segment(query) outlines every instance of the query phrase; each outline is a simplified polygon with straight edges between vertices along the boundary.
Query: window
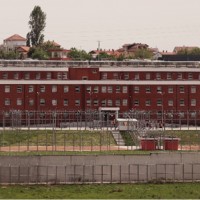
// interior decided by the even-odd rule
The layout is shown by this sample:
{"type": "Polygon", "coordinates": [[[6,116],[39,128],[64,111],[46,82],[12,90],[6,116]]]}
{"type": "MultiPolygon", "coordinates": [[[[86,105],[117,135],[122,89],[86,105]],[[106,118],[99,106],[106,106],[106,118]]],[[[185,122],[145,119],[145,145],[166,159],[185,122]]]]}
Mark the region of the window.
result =
{"type": "Polygon", "coordinates": [[[196,99],[191,99],[191,106],[196,106],[196,99]]]}
{"type": "Polygon", "coordinates": [[[98,93],[99,91],[99,87],[98,86],[94,86],[94,93],[98,93]]]}
{"type": "Polygon", "coordinates": [[[118,106],[122,105],[120,103],[120,99],[117,99],[115,102],[116,107],[117,106],[118,106]]]}
{"type": "Polygon", "coordinates": [[[98,106],[99,105],[99,101],[98,100],[94,100],[93,102],[94,106],[98,106]]]}
{"type": "Polygon", "coordinates": [[[51,72],[47,72],[46,77],[47,81],[48,80],[52,79],[52,73],[51,72]]]}
{"type": "Polygon", "coordinates": [[[28,90],[29,94],[30,93],[34,92],[34,86],[33,85],[29,85],[28,90]]]}
{"type": "Polygon", "coordinates": [[[41,74],[40,73],[36,73],[36,78],[37,80],[41,79],[41,74]]]}
{"type": "Polygon", "coordinates": [[[107,88],[105,87],[107,86],[102,86],[101,91],[102,93],[106,93],[107,88]]]}
{"type": "Polygon", "coordinates": [[[188,75],[188,79],[191,80],[193,79],[193,73],[189,73],[188,75]]]}
{"type": "Polygon", "coordinates": [[[108,100],[107,103],[108,106],[112,106],[112,100],[108,100]]]}
{"type": "Polygon", "coordinates": [[[82,79],[83,80],[88,80],[88,77],[87,76],[83,76],[82,79]]]}
{"type": "Polygon", "coordinates": [[[108,86],[108,93],[112,93],[113,91],[113,87],[112,86],[108,86]]]}
{"type": "Polygon", "coordinates": [[[56,99],[52,99],[52,105],[55,106],[57,105],[57,100],[56,99]]]}
{"type": "Polygon", "coordinates": [[[180,80],[182,80],[182,73],[178,73],[177,75],[177,79],[180,80]]]}
{"type": "Polygon", "coordinates": [[[17,86],[17,93],[22,93],[22,86],[20,85],[21,86],[17,86]]]}
{"type": "Polygon", "coordinates": [[[66,99],[64,99],[64,103],[63,101],[64,106],[68,106],[68,100],[66,99]]]}
{"type": "Polygon", "coordinates": [[[102,73],[102,79],[105,80],[107,79],[107,73],[102,73]]]}
{"type": "Polygon", "coordinates": [[[105,107],[106,105],[106,100],[102,100],[101,102],[101,106],[105,107]]]}
{"type": "Polygon", "coordinates": [[[150,73],[146,73],[146,80],[150,80],[151,78],[151,74],[150,73]]]}
{"type": "Polygon", "coordinates": [[[75,100],[75,106],[80,106],[80,100],[75,100]]]}
{"type": "Polygon", "coordinates": [[[75,92],[79,93],[80,91],[80,86],[75,86],[75,92]]]}
{"type": "Polygon", "coordinates": [[[40,105],[43,106],[45,105],[45,99],[40,99],[40,105]]]}
{"type": "Polygon", "coordinates": [[[18,106],[22,105],[22,99],[17,99],[17,104],[18,106]]]}
{"type": "Polygon", "coordinates": [[[139,86],[134,86],[134,93],[139,93],[139,86]]]}
{"type": "Polygon", "coordinates": [[[145,103],[146,106],[151,106],[151,100],[146,100],[145,103]]]}
{"type": "Polygon", "coordinates": [[[6,106],[11,104],[10,99],[6,98],[5,101],[5,103],[4,103],[6,106]]]}
{"type": "Polygon", "coordinates": [[[196,86],[191,86],[191,93],[196,93],[196,86]]]}
{"type": "Polygon", "coordinates": [[[162,93],[162,87],[161,86],[157,86],[157,93],[162,93]]]}
{"type": "Polygon", "coordinates": [[[14,73],[14,79],[19,79],[19,73],[14,73]]]}
{"type": "Polygon", "coordinates": [[[52,93],[53,93],[57,92],[57,87],[58,86],[54,85],[52,87],[52,93]]]}
{"type": "Polygon", "coordinates": [[[113,79],[114,79],[118,80],[119,78],[119,74],[117,73],[113,73],[113,79]]]}
{"type": "Polygon", "coordinates": [[[33,106],[34,104],[34,100],[33,99],[29,99],[29,106],[33,106]]]}
{"type": "Polygon", "coordinates": [[[57,74],[57,79],[60,80],[62,79],[62,74],[63,73],[59,72],[57,74]]]}
{"type": "Polygon", "coordinates": [[[124,78],[125,80],[129,80],[129,73],[124,73],[124,78]]]}
{"type": "Polygon", "coordinates": [[[180,106],[185,106],[185,104],[184,99],[180,99],[180,106]]]}
{"type": "Polygon", "coordinates": [[[180,93],[184,93],[185,92],[184,87],[185,86],[180,86],[179,89],[180,93]]]}
{"type": "Polygon", "coordinates": [[[87,86],[86,88],[86,92],[90,93],[91,91],[91,86],[87,86]]]}
{"type": "Polygon", "coordinates": [[[134,100],[134,106],[139,106],[139,100],[134,100]]]}
{"type": "Polygon", "coordinates": [[[3,79],[8,79],[8,73],[3,73],[3,79]]]}
{"type": "Polygon", "coordinates": [[[127,86],[123,86],[122,91],[123,93],[127,93],[127,86]]]}
{"type": "Polygon", "coordinates": [[[10,93],[10,87],[11,86],[7,85],[5,87],[5,93],[10,93]]]}
{"type": "Polygon", "coordinates": [[[161,74],[160,73],[156,73],[156,79],[159,80],[161,79],[161,74]]]}
{"type": "Polygon", "coordinates": [[[171,80],[172,78],[172,73],[167,73],[167,80],[171,80]]]}
{"type": "Polygon", "coordinates": [[[159,99],[157,101],[157,106],[162,106],[162,101],[163,100],[159,99]]]}
{"type": "Polygon", "coordinates": [[[64,93],[68,93],[69,91],[69,87],[65,85],[64,88],[64,93]]]}
{"type": "Polygon", "coordinates": [[[185,114],[184,112],[179,112],[179,118],[184,118],[185,114]]]}
{"type": "Polygon", "coordinates": [[[169,99],[171,100],[168,100],[168,106],[173,106],[173,100],[169,99]]]}
{"type": "Polygon", "coordinates": [[[135,80],[139,80],[140,79],[139,74],[140,73],[135,73],[134,78],[135,80]]]}
{"type": "Polygon", "coordinates": [[[121,91],[121,87],[120,86],[116,86],[116,93],[120,93],[121,91]]]}
{"type": "Polygon", "coordinates": [[[152,87],[148,86],[146,88],[146,93],[151,93],[151,88],[152,87]]]}
{"type": "Polygon", "coordinates": [[[127,106],[128,102],[127,99],[123,99],[122,104],[123,106],[127,106]]]}
{"type": "Polygon", "coordinates": [[[45,91],[45,86],[43,85],[41,86],[40,87],[40,92],[44,93],[45,91]]]}
{"type": "Polygon", "coordinates": [[[173,93],[173,87],[169,86],[168,89],[168,93],[173,93]]]}
{"type": "Polygon", "coordinates": [[[91,106],[91,100],[89,99],[86,100],[86,105],[89,106],[91,106]]]}
{"type": "Polygon", "coordinates": [[[30,73],[25,73],[24,78],[25,79],[27,80],[30,79],[30,73]]]}
{"type": "Polygon", "coordinates": [[[68,78],[67,73],[65,72],[63,72],[63,80],[67,80],[68,78]]]}

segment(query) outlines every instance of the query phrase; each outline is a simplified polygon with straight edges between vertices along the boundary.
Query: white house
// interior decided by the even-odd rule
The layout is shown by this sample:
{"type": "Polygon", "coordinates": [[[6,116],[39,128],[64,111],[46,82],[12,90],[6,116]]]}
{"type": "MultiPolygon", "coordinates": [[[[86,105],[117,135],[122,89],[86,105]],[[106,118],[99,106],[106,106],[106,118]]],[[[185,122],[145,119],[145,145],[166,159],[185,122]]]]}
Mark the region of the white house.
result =
{"type": "Polygon", "coordinates": [[[8,38],[4,40],[4,45],[3,43],[4,48],[6,48],[8,50],[13,50],[20,46],[26,46],[26,39],[21,36],[17,34],[16,34],[14,35],[13,35],[8,38]]]}

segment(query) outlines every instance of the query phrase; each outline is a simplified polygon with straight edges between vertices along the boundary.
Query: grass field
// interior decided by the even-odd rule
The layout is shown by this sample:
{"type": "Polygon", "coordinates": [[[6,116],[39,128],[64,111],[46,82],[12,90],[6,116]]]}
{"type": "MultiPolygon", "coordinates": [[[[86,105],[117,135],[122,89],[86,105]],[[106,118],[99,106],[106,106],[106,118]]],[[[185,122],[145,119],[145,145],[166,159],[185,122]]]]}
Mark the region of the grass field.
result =
{"type": "Polygon", "coordinates": [[[200,183],[176,183],[174,184],[115,184],[93,185],[69,185],[47,186],[38,185],[36,186],[0,186],[0,198],[3,199],[200,199],[200,183]]]}

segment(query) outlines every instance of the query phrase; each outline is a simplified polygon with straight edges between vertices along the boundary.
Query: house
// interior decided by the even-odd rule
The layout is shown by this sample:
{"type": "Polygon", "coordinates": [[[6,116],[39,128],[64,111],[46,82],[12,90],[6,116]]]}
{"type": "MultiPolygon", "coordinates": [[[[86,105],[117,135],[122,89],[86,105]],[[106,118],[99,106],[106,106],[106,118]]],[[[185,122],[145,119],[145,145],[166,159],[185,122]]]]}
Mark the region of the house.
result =
{"type": "Polygon", "coordinates": [[[48,50],[50,53],[50,60],[72,60],[68,57],[68,53],[70,52],[70,50],[62,49],[55,49],[57,48],[48,50]]]}
{"type": "Polygon", "coordinates": [[[30,47],[26,46],[18,46],[20,47],[16,47],[16,51],[20,54],[20,58],[24,58],[22,59],[27,58],[27,55],[30,49],[30,47]]]}
{"type": "Polygon", "coordinates": [[[98,50],[93,50],[89,52],[90,56],[91,54],[93,59],[97,59],[99,54],[104,53],[105,53],[110,56],[112,56],[116,58],[117,58],[122,54],[120,52],[113,49],[112,50],[108,49],[110,50],[107,50],[103,49],[105,50],[99,49],[101,50],[96,49],[98,50]]]}
{"type": "Polygon", "coordinates": [[[125,44],[121,47],[123,48],[118,49],[117,51],[121,53],[126,57],[134,57],[135,53],[138,49],[148,49],[149,46],[147,44],[137,43],[133,43],[131,44],[125,44]]]}
{"type": "Polygon", "coordinates": [[[196,46],[176,46],[173,51],[173,52],[177,53],[181,51],[190,51],[196,48],[200,48],[196,46]]]}
{"type": "Polygon", "coordinates": [[[6,39],[4,39],[3,43],[4,49],[9,50],[15,50],[17,47],[22,46],[26,46],[26,38],[23,37],[17,34],[15,34],[11,36],[6,39]]]}

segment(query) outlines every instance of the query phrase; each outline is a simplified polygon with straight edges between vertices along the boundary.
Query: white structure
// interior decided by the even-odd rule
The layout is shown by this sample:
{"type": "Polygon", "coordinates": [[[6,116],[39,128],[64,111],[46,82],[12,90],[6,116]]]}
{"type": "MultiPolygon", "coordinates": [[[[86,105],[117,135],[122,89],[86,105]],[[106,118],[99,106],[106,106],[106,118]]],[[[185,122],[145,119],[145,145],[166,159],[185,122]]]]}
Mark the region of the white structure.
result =
{"type": "Polygon", "coordinates": [[[131,119],[127,118],[129,119],[118,118],[117,120],[118,126],[119,131],[127,131],[136,130],[137,128],[137,119],[131,119]]]}
{"type": "Polygon", "coordinates": [[[14,35],[13,35],[8,38],[4,40],[4,44],[3,45],[5,49],[9,50],[13,50],[18,47],[21,46],[26,46],[26,39],[21,36],[17,34],[16,34],[14,35]]]}

